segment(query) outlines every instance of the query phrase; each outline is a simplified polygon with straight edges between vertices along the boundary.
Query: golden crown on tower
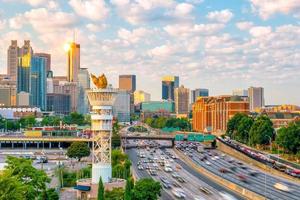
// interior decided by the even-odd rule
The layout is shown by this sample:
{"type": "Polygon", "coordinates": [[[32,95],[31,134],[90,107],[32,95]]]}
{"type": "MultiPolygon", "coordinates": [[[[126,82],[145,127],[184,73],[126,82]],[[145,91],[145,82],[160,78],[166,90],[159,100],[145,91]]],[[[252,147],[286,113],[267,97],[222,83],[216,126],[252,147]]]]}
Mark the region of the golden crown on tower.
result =
{"type": "Polygon", "coordinates": [[[107,80],[105,75],[103,73],[101,76],[97,77],[95,75],[91,74],[91,78],[95,86],[99,89],[103,89],[107,87],[107,80]]]}

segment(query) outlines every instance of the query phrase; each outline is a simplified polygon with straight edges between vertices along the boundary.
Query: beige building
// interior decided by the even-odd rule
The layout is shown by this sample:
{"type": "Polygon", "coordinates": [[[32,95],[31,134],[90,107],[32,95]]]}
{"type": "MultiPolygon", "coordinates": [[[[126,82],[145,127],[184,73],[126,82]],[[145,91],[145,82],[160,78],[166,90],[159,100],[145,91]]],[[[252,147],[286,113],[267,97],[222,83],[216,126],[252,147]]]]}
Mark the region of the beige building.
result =
{"type": "Polygon", "coordinates": [[[0,104],[1,108],[3,106],[11,107],[9,106],[16,106],[16,85],[0,85],[0,104]]]}
{"type": "Polygon", "coordinates": [[[17,80],[17,72],[18,60],[19,48],[17,44],[17,40],[12,40],[10,45],[7,51],[7,73],[9,77],[10,75],[11,80],[16,82],[17,80]]]}
{"type": "Polygon", "coordinates": [[[30,94],[26,92],[21,91],[21,92],[17,94],[17,106],[23,107],[27,107],[30,106],[30,94]]]}
{"type": "Polygon", "coordinates": [[[67,80],[70,82],[77,82],[78,80],[78,75],[80,68],[80,44],[76,44],[75,42],[71,42],[66,48],[65,50],[66,50],[68,54],[67,59],[67,71],[68,69],[67,80]]]}
{"type": "Polygon", "coordinates": [[[178,115],[182,114],[186,114],[186,116],[189,112],[189,100],[190,92],[188,88],[184,88],[183,84],[181,87],[175,88],[174,93],[175,109],[175,113],[178,115]]]}
{"type": "Polygon", "coordinates": [[[265,104],[264,99],[264,88],[260,87],[251,87],[249,88],[248,89],[249,105],[250,112],[254,112],[257,109],[264,107],[265,104]]]}
{"type": "Polygon", "coordinates": [[[138,90],[134,92],[134,103],[135,105],[140,103],[143,102],[151,101],[151,95],[148,93],[141,90],[138,90]]]}

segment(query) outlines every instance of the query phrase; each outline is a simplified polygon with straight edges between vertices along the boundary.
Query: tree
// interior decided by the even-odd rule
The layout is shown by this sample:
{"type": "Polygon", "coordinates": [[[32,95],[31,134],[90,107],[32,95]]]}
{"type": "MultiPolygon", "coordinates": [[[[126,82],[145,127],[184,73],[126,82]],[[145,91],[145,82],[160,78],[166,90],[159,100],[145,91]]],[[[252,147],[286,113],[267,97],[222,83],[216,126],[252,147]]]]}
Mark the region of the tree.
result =
{"type": "Polygon", "coordinates": [[[241,120],[245,117],[247,117],[247,115],[243,113],[238,113],[236,114],[228,121],[227,126],[226,135],[230,137],[231,138],[235,139],[236,134],[238,126],[241,120]]]}
{"type": "Polygon", "coordinates": [[[56,192],[54,188],[50,188],[49,190],[48,188],[44,197],[40,198],[40,200],[59,200],[59,196],[57,192],[56,192]]]}
{"type": "Polygon", "coordinates": [[[132,177],[131,177],[127,179],[126,183],[124,196],[124,200],[131,200],[132,198],[131,199],[132,195],[132,190],[134,187],[134,182],[132,177]]]}
{"type": "Polygon", "coordinates": [[[236,134],[236,138],[235,139],[243,143],[247,143],[249,139],[249,133],[252,126],[254,122],[254,121],[251,117],[245,116],[243,117],[242,117],[237,126],[236,134]]]}
{"type": "Polygon", "coordinates": [[[17,179],[18,178],[10,175],[10,174],[4,173],[6,174],[0,175],[0,199],[3,200],[12,200],[10,199],[19,200],[25,200],[25,191],[26,187],[17,179]]]}
{"type": "Polygon", "coordinates": [[[18,123],[22,125],[20,126],[23,128],[31,127],[35,126],[36,122],[36,120],[34,116],[32,115],[28,116],[26,116],[19,119],[18,123]]]}
{"type": "Polygon", "coordinates": [[[47,126],[49,125],[54,126],[58,126],[60,124],[61,118],[57,116],[46,116],[46,118],[45,116],[41,122],[42,127],[43,126],[47,126]]]}
{"type": "Polygon", "coordinates": [[[132,199],[135,200],[157,200],[158,198],[159,195],[160,197],[161,186],[159,182],[155,181],[151,178],[143,178],[145,179],[141,179],[138,181],[136,183],[133,190],[132,191],[132,199]]]}
{"type": "Polygon", "coordinates": [[[28,159],[8,156],[6,161],[7,165],[5,168],[4,172],[4,176],[5,176],[9,177],[18,181],[20,183],[13,183],[17,185],[21,184],[24,189],[24,191],[20,193],[24,196],[24,199],[36,199],[36,197],[40,197],[45,195],[46,189],[46,183],[49,183],[50,181],[46,174],[43,170],[39,170],[33,167],[32,165],[32,161],[28,159]]]}
{"type": "Polygon", "coordinates": [[[105,191],[105,199],[114,200],[123,200],[124,198],[123,199],[124,195],[124,189],[122,188],[114,188],[110,191],[105,191]]]}
{"type": "Polygon", "coordinates": [[[298,152],[300,152],[300,126],[298,126],[294,123],[292,123],[287,126],[289,127],[283,127],[278,130],[276,138],[276,143],[280,146],[284,148],[284,150],[289,152],[295,154],[298,152]]]}
{"type": "Polygon", "coordinates": [[[102,179],[102,178],[101,176],[99,180],[98,189],[97,200],[104,200],[105,199],[104,196],[104,185],[102,179]]]}
{"type": "Polygon", "coordinates": [[[69,146],[71,147],[68,147],[66,155],[71,158],[75,158],[79,160],[77,161],[80,161],[82,157],[86,157],[90,155],[90,149],[87,144],[88,143],[82,142],[74,142],[69,146]]]}
{"type": "Polygon", "coordinates": [[[257,117],[254,122],[250,130],[249,135],[249,141],[250,145],[255,145],[259,144],[259,145],[263,144],[265,145],[269,144],[270,140],[272,140],[274,135],[274,131],[272,122],[271,121],[267,116],[263,115],[262,115],[258,117],[257,117]]]}
{"type": "Polygon", "coordinates": [[[85,120],[84,115],[80,114],[76,112],[72,112],[71,114],[70,112],[70,115],[64,117],[63,119],[64,123],[68,124],[72,124],[83,125],[85,124],[85,120]]]}

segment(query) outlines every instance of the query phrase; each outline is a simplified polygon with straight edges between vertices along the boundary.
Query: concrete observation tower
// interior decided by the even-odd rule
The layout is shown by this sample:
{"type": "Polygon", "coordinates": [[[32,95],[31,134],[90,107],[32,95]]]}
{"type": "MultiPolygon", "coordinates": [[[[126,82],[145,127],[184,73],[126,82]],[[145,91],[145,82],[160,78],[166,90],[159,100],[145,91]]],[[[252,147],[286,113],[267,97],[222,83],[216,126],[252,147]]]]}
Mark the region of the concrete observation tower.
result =
{"type": "Polygon", "coordinates": [[[92,80],[96,88],[91,89],[87,91],[89,101],[92,107],[91,116],[91,125],[93,146],[92,149],[92,184],[95,184],[99,182],[99,178],[102,177],[103,182],[105,183],[109,182],[112,176],[111,155],[111,140],[112,134],[113,106],[117,92],[117,90],[112,88],[107,88],[107,81],[105,76],[103,75],[97,78],[92,74],[92,80]]]}

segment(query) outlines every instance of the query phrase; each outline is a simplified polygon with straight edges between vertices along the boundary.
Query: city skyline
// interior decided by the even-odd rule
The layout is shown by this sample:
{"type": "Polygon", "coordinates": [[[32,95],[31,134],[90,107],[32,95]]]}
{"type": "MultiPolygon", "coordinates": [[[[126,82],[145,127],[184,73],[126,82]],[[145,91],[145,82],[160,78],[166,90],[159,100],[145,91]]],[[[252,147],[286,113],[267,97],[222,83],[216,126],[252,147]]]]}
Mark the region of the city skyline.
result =
{"type": "Polygon", "coordinates": [[[266,104],[300,104],[300,96],[295,92],[300,86],[299,76],[300,74],[299,55],[300,32],[298,11],[299,7],[295,1],[283,1],[270,7],[265,1],[258,1],[254,0],[237,3],[230,1],[226,5],[212,1],[196,1],[188,0],[184,2],[166,1],[162,3],[154,0],[145,2],[128,3],[120,1],[93,1],[89,2],[72,0],[66,3],[55,1],[11,1],[7,0],[1,2],[0,17],[0,46],[3,47],[0,53],[0,73],[6,73],[7,57],[7,49],[10,44],[11,40],[17,40],[20,45],[25,38],[31,40],[31,46],[38,52],[51,53],[51,65],[55,75],[67,75],[66,54],[63,48],[65,43],[71,41],[75,31],[75,42],[81,44],[81,67],[86,67],[92,73],[106,73],[110,83],[117,87],[119,74],[135,74],[137,78],[137,89],[151,93],[153,100],[161,99],[161,78],[166,75],[179,76],[182,84],[189,89],[202,88],[209,88],[211,96],[227,94],[231,94],[232,90],[240,88],[245,89],[251,86],[264,87],[265,99],[266,104]],[[133,12],[129,8],[136,8],[137,12],[133,12]]]}

